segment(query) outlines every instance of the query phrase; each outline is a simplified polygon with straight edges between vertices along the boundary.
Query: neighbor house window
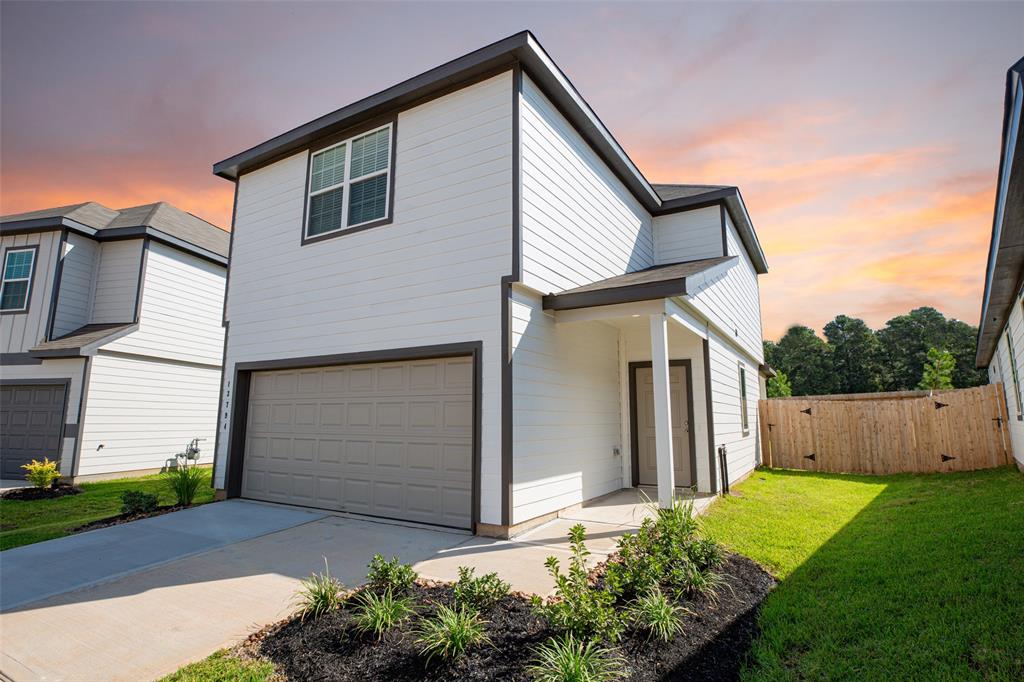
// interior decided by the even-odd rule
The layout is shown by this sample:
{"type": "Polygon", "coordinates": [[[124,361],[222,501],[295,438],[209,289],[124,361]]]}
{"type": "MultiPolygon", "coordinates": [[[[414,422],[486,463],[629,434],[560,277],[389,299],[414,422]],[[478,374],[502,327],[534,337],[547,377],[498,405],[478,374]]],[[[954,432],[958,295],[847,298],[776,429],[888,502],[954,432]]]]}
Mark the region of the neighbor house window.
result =
{"type": "Polygon", "coordinates": [[[747,384],[746,369],[741,363],[738,368],[739,376],[739,390],[740,400],[741,422],[742,429],[744,436],[749,433],[748,399],[747,396],[747,384]]]}
{"type": "Polygon", "coordinates": [[[35,248],[9,249],[4,256],[2,283],[0,287],[0,311],[9,312],[19,312],[26,311],[28,306],[36,252],[35,248]]]}
{"type": "Polygon", "coordinates": [[[347,230],[376,223],[388,218],[391,183],[392,123],[375,130],[355,136],[313,153],[310,162],[305,233],[306,239],[343,232],[347,230]]]}
{"type": "Polygon", "coordinates": [[[1016,414],[1018,420],[1024,420],[1024,409],[1022,409],[1022,400],[1018,369],[1017,359],[1012,339],[1012,331],[1008,326],[1006,332],[1009,361],[1014,387],[1014,393],[1016,405],[1016,414]]]}

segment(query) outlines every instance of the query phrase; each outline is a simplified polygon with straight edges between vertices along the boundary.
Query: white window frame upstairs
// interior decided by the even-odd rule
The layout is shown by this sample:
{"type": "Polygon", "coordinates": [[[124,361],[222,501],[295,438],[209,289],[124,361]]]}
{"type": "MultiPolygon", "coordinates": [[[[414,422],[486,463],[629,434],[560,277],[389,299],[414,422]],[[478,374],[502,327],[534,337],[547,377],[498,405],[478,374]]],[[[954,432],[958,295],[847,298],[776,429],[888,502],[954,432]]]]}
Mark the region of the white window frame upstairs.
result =
{"type": "Polygon", "coordinates": [[[25,313],[29,308],[32,292],[32,284],[39,250],[34,246],[27,247],[11,247],[4,252],[2,266],[3,270],[0,274],[0,300],[2,300],[2,294],[8,283],[17,282],[26,282],[25,300],[23,306],[19,308],[0,308],[0,313],[25,313]],[[28,276],[24,277],[7,278],[8,261],[12,254],[27,252],[31,254],[31,259],[28,276]]]}
{"type": "Polygon", "coordinates": [[[325,237],[337,235],[358,228],[390,220],[391,207],[392,177],[394,152],[394,123],[390,122],[372,129],[363,131],[346,139],[317,150],[310,153],[306,191],[305,222],[303,229],[303,241],[315,241],[325,237]],[[385,211],[383,216],[354,224],[348,224],[351,193],[351,186],[382,175],[387,177],[385,195],[385,211]],[[352,142],[385,129],[388,130],[389,147],[387,165],[383,169],[352,179],[350,174],[352,157],[352,142]],[[339,189],[343,188],[341,219],[340,227],[313,235],[308,232],[311,218],[312,201],[315,196],[339,189]],[[312,170],[314,157],[342,146],[346,146],[343,181],[311,192],[313,174],[312,170]]]}

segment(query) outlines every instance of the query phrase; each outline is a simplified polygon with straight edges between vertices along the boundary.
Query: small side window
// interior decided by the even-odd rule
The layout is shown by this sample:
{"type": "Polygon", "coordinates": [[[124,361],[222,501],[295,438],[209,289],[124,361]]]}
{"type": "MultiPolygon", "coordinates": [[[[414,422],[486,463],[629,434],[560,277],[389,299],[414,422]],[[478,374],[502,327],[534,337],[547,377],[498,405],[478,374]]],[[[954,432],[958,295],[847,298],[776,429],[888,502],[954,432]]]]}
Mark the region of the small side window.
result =
{"type": "Polygon", "coordinates": [[[1016,414],[1018,421],[1024,420],[1024,408],[1022,408],[1022,400],[1017,358],[1014,347],[1012,337],[1012,330],[1007,326],[1006,335],[1008,350],[1009,360],[1014,387],[1014,392],[1016,407],[1016,414]]]}
{"type": "Polygon", "coordinates": [[[29,248],[11,249],[6,252],[3,265],[2,284],[0,284],[0,312],[6,312],[10,313],[27,311],[29,305],[36,253],[36,248],[29,248]]]}
{"type": "Polygon", "coordinates": [[[740,406],[741,425],[744,437],[749,434],[749,423],[746,368],[740,363],[738,367],[740,406]]]}

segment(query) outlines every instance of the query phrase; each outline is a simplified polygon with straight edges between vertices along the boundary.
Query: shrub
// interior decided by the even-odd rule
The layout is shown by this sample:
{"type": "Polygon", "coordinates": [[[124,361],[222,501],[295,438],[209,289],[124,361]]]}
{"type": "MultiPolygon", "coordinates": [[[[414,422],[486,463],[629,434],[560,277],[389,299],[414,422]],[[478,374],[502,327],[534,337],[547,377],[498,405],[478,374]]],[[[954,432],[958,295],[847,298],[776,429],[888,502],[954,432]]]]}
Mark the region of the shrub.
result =
{"type": "Polygon", "coordinates": [[[51,462],[46,456],[42,462],[34,459],[28,464],[20,465],[26,471],[25,478],[36,487],[42,489],[49,488],[56,480],[60,478],[59,467],[58,469],[59,462],[51,462]]]}
{"type": "Polygon", "coordinates": [[[480,577],[474,577],[475,569],[463,566],[458,568],[459,577],[454,587],[454,597],[457,604],[480,610],[486,610],[493,606],[509,593],[511,585],[501,580],[496,573],[489,573],[480,577]]]}
{"type": "Polygon", "coordinates": [[[411,588],[418,576],[410,565],[400,563],[398,558],[393,556],[390,561],[384,559],[383,555],[375,554],[370,563],[367,578],[368,582],[374,590],[382,592],[388,590],[398,594],[404,593],[411,588]]]}
{"type": "Polygon", "coordinates": [[[581,523],[570,528],[569,537],[572,554],[567,574],[560,573],[560,565],[557,557],[548,557],[545,564],[555,581],[555,598],[545,602],[535,595],[531,601],[534,607],[555,629],[583,638],[597,637],[618,640],[624,627],[623,618],[614,608],[615,596],[607,590],[596,588],[590,584],[585,560],[590,553],[585,546],[585,528],[581,523]]]}
{"type": "Polygon", "coordinates": [[[659,588],[655,587],[646,594],[635,600],[630,606],[630,613],[636,626],[640,629],[647,631],[649,636],[655,636],[663,641],[667,642],[683,631],[682,616],[686,610],[672,603],[670,599],[663,594],[659,588]]]}
{"type": "Polygon", "coordinates": [[[121,513],[128,515],[143,514],[152,512],[156,510],[158,505],[158,499],[156,495],[142,491],[134,490],[128,490],[121,493],[120,497],[122,502],[121,513]]]}
{"type": "Polygon", "coordinates": [[[710,538],[699,538],[690,544],[688,548],[688,556],[692,563],[702,570],[706,570],[720,567],[724,560],[724,554],[722,548],[717,542],[710,538]]]}
{"type": "Polygon", "coordinates": [[[605,682],[618,679],[623,673],[623,659],[612,650],[601,646],[592,641],[584,642],[570,634],[563,637],[550,639],[536,649],[533,661],[528,668],[533,677],[541,682],[605,682]]]}
{"type": "Polygon", "coordinates": [[[193,465],[178,464],[180,465],[163,473],[168,486],[175,496],[178,505],[183,506],[191,505],[198,490],[204,479],[204,473],[202,469],[193,465]]]}
{"type": "Polygon", "coordinates": [[[296,598],[299,604],[300,619],[304,621],[306,617],[316,618],[339,607],[344,599],[344,585],[338,580],[330,575],[328,563],[324,556],[325,572],[321,574],[314,573],[301,581],[301,585],[296,594],[296,598]]]}
{"type": "Polygon", "coordinates": [[[654,521],[648,518],[644,520],[638,532],[624,535],[618,542],[616,559],[608,564],[605,574],[605,584],[612,593],[629,599],[643,594],[658,585],[664,572],[664,566],[659,554],[655,552],[656,527],[654,521]]]}
{"type": "Polygon", "coordinates": [[[417,642],[420,646],[420,653],[427,656],[427,663],[436,655],[447,660],[459,658],[472,646],[491,642],[484,630],[485,621],[482,620],[477,612],[460,605],[457,609],[439,605],[435,616],[422,622],[418,634],[417,642]]]}
{"type": "Polygon", "coordinates": [[[693,564],[688,564],[683,571],[683,577],[676,587],[678,592],[685,592],[691,594],[699,594],[704,596],[712,602],[717,603],[720,589],[729,585],[722,576],[710,569],[702,569],[693,564]]]}
{"type": "Polygon", "coordinates": [[[396,598],[389,588],[379,595],[369,590],[365,590],[359,593],[353,600],[355,604],[355,614],[354,618],[355,628],[362,633],[373,633],[379,640],[386,631],[410,617],[414,612],[411,599],[407,598],[396,598]]]}

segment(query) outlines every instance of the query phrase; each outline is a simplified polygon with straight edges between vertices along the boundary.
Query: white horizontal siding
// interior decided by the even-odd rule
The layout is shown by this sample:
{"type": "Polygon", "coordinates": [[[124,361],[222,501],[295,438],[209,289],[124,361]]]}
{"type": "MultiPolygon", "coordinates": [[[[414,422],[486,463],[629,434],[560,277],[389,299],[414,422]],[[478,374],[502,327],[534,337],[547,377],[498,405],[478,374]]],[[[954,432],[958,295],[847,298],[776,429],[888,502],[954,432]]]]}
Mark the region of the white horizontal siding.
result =
{"type": "MultiPolygon", "coordinates": [[[[760,461],[758,449],[758,368],[736,351],[728,342],[711,332],[709,336],[709,349],[715,456],[716,468],[718,463],[717,450],[719,446],[726,445],[729,480],[734,481],[748,474],[760,461]],[[739,367],[741,362],[746,368],[748,431],[744,434],[741,420],[739,367]]],[[[716,484],[720,487],[720,473],[716,484]]]]}
{"type": "Polygon", "coordinates": [[[726,333],[759,363],[763,361],[762,325],[757,274],[739,239],[735,228],[727,216],[727,243],[730,256],[738,256],[738,262],[714,277],[707,278],[697,290],[689,290],[687,299],[706,317],[726,333]]]}
{"type": "Polygon", "coordinates": [[[1015,384],[1012,371],[1012,363],[1016,363],[1019,381],[1024,381],[1024,313],[1022,309],[1024,302],[1018,299],[1012,306],[1007,322],[997,344],[994,356],[989,365],[989,378],[992,383],[1002,382],[1007,410],[1009,418],[1008,423],[1014,457],[1024,466],[1024,420],[1018,419],[1017,397],[1015,393],[1019,390],[1024,392],[1024,385],[1018,388],[1015,384]],[[1011,357],[1007,336],[1012,336],[1013,357],[1011,357]]]}
{"type": "Polygon", "coordinates": [[[653,225],[655,264],[663,264],[723,256],[723,245],[721,225],[721,210],[718,205],[699,209],[654,217],[653,225]]]}
{"type": "Polygon", "coordinates": [[[91,319],[91,323],[121,323],[134,321],[135,308],[143,243],[142,239],[129,240],[105,242],[100,245],[100,257],[97,272],[91,319]]]}
{"type": "Polygon", "coordinates": [[[223,300],[226,272],[225,268],[162,244],[151,242],[146,260],[138,330],[105,346],[107,350],[220,366],[223,352],[223,300]]]}
{"type": "Polygon", "coordinates": [[[618,331],[613,327],[600,323],[555,324],[554,318],[543,311],[540,296],[516,288],[511,305],[513,352],[513,523],[519,523],[618,489],[622,486],[622,460],[612,450],[620,445],[620,428],[618,331]]]}
{"type": "Polygon", "coordinates": [[[214,368],[106,354],[102,351],[91,359],[90,378],[86,399],[82,446],[78,474],[83,476],[163,467],[174,462],[174,455],[183,451],[192,437],[204,438],[200,462],[210,463],[213,451],[220,372],[214,368]]]}
{"type": "MultiPolygon", "coordinates": [[[[80,399],[81,399],[83,375],[85,359],[81,358],[43,360],[39,365],[3,365],[0,375],[4,381],[16,382],[23,381],[27,383],[47,379],[65,379],[70,381],[67,396],[67,407],[64,419],[64,424],[78,424],[80,399]]],[[[76,441],[75,437],[67,437],[63,439],[60,456],[60,473],[65,476],[71,476],[76,441]]]]}
{"type": "Polygon", "coordinates": [[[61,269],[59,293],[56,306],[52,336],[56,338],[75,330],[89,323],[91,314],[100,246],[95,240],[75,233],[69,233],[66,240],[61,269]]]}
{"type": "MultiPolygon", "coordinates": [[[[482,522],[500,523],[500,352],[501,276],[511,273],[512,167],[512,83],[510,71],[398,114],[396,141],[394,220],[391,224],[302,246],[301,239],[307,153],[302,152],[239,178],[227,317],[230,322],[223,409],[229,412],[233,363],[483,340],[482,472],[482,522]]],[[[217,466],[217,484],[223,486],[223,467],[217,466]]],[[[227,438],[221,437],[220,457],[226,453],[227,438]]],[[[229,424],[220,424],[222,436],[229,424]]]]}
{"type": "Polygon", "coordinates": [[[529,77],[524,75],[521,100],[522,248],[523,284],[543,293],[556,292],[650,266],[655,260],[650,216],[566,119],[557,110],[529,77]]]}
{"type": "MultiPolygon", "coordinates": [[[[25,352],[45,339],[59,245],[60,241],[60,232],[56,231],[5,236],[0,239],[0,259],[5,259],[8,249],[37,245],[38,249],[29,296],[29,307],[25,313],[7,313],[0,316],[0,352],[9,353],[25,352]]],[[[4,261],[0,260],[0,269],[4,261]]]]}

